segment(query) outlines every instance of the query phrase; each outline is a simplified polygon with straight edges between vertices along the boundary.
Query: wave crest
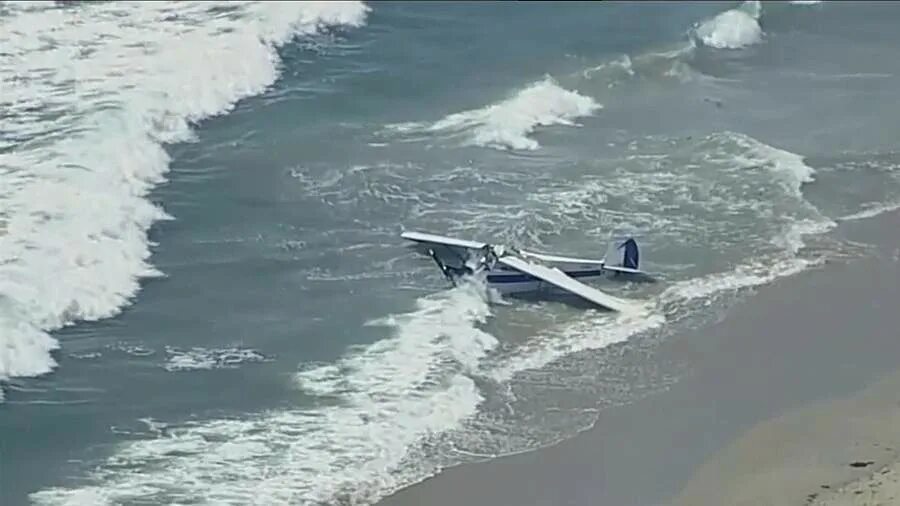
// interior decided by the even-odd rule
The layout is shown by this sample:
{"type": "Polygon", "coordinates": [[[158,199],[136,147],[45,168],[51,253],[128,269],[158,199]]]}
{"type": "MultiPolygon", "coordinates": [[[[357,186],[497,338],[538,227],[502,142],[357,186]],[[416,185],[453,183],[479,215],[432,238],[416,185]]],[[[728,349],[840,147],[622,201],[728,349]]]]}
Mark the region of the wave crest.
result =
{"type": "Polygon", "coordinates": [[[407,123],[391,126],[398,132],[425,131],[431,133],[467,133],[469,137],[468,144],[499,149],[528,150],[537,150],[540,146],[538,142],[529,136],[537,127],[557,125],[576,126],[574,119],[592,114],[603,107],[591,98],[561,87],[549,76],[522,89],[510,98],[482,108],[451,114],[433,124],[407,123]]]}
{"type": "Polygon", "coordinates": [[[227,9],[203,2],[146,2],[126,6],[106,2],[59,8],[51,2],[41,5],[10,5],[0,24],[5,39],[0,64],[0,79],[4,84],[0,108],[10,119],[0,130],[0,173],[8,184],[0,192],[0,218],[3,222],[0,257],[0,382],[13,376],[38,376],[57,366],[49,352],[59,345],[46,333],[79,320],[94,320],[114,316],[138,291],[140,278],[161,274],[148,263],[151,249],[146,234],[152,223],[169,217],[146,198],[153,186],[163,181],[170,161],[161,143],[191,140],[191,123],[229,111],[238,100],[262,92],[278,78],[278,46],[299,35],[314,34],[329,26],[360,26],[369,8],[360,2],[232,3],[227,9]]]}
{"type": "Polygon", "coordinates": [[[696,28],[695,33],[701,42],[706,46],[718,49],[738,49],[763,42],[763,32],[759,24],[761,7],[757,1],[744,2],[740,7],[723,12],[708,20],[703,22],[696,28]]]}

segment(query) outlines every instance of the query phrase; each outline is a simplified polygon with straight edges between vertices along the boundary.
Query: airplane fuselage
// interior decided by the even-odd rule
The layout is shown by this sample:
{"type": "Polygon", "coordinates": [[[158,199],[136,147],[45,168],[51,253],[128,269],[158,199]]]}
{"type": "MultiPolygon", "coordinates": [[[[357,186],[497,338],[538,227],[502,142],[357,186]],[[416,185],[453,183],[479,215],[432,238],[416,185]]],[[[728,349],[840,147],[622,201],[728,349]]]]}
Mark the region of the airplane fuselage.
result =
{"type": "MultiPolygon", "coordinates": [[[[498,265],[485,274],[485,279],[490,287],[503,294],[509,294],[533,292],[560,294],[564,291],[534,276],[502,265],[498,265]]],[[[557,264],[553,266],[558,268],[568,276],[581,282],[592,282],[611,275],[609,271],[603,270],[599,264],[557,264]]]]}
{"type": "Polygon", "coordinates": [[[638,255],[636,243],[630,238],[621,247],[627,247],[624,262],[618,265],[607,265],[607,258],[593,259],[570,257],[525,251],[500,245],[494,246],[487,243],[454,238],[419,232],[402,232],[401,237],[414,242],[435,261],[443,274],[455,284],[459,280],[468,276],[476,276],[486,281],[489,287],[502,294],[523,294],[527,293],[548,294],[563,293],[573,295],[607,309],[618,311],[627,311],[634,307],[632,302],[603,292],[584,283],[604,277],[640,278],[647,276],[637,269],[638,255]]]}

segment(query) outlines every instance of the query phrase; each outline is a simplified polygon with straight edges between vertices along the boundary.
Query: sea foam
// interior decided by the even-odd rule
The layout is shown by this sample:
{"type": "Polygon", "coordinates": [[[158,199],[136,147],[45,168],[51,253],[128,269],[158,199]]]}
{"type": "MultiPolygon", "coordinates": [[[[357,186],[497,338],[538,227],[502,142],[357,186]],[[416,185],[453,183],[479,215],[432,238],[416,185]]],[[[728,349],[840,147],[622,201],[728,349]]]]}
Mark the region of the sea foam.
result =
{"type": "Polygon", "coordinates": [[[279,77],[277,47],[299,35],[312,34],[334,26],[360,26],[369,8],[360,2],[230,3],[227,8],[203,2],[84,3],[63,7],[48,3],[9,5],[0,20],[4,41],[0,64],[0,110],[7,118],[0,132],[0,174],[4,181],[0,196],[0,379],[45,374],[56,366],[51,353],[59,344],[46,333],[74,322],[112,317],[137,294],[140,278],[161,275],[149,262],[147,231],[154,222],[170,217],[146,198],[149,191],[163,180],[170,163],[162,144],[190,140],[192,123],[230,110],[239,99],[262,92],[279,77]]]}
{"type": "Polygon", "coordinates": [[[710,19],[700,23],[695,32],[703,44],[709,47],[720,49],[738,49],[762,42],[763,32],[759,24],[761,6],[758,1],[749,1],[736,8],[725,11],[710,19]]]}
{"type": "Polygon", "coordinates": [[[434,123],[407,123],[391,126],[394,130],[402,132],[420,131],[449,134],[464,133],[468,144],[499,149],[536,150],[540,147],[539,142],[529,136],[539,127],[557,125],[576,126],[575,119],[591,115],[603,107],[592,98],[561,87],[552,78],[548,77],[515,92],[510,97],[488,106],[451,114],[434,123]]]}
{"type": "Polygon", "coordinates": [[[407,458],[409,450],[432,436],[459,426],[460,422],[475,413],[482,396],[471,376],[483,356],[499,344],[493,336],[477,328],[491,315],[483,286],[472,283],[416,300],[416,308],[368,323],[384,330],[384,338],[364,347],[348,350],[344,357],[332,364],[308,364],[296,374],[297,393],[317,399],[305,407],[268,412],[240,419],[219,419],[168,427],[161,437],[127,442],[89,477],[93,484],[72,488],[50,488],[31,495],[32,500],[41,505],[118,504],[125,502],[286,505],[291,504],[369,504],[400,487],[423,478],[434,471],[427,461],[407,458]]]}

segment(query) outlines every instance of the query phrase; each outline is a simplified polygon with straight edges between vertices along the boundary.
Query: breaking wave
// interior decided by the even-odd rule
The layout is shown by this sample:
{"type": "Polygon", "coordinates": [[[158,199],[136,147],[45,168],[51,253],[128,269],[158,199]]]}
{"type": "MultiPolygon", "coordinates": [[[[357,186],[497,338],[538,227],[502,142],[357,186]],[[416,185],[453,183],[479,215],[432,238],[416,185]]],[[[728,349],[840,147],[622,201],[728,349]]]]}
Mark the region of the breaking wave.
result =
{"type": "Polygon", "coordinates": [[[738,49],[760,43],[763,38],[763,32],[759,24],[759,19],[761,11],[760,1],[747,1],[739,7],[721,13],[714,17],[699,24],[695,29],[695,34],[704,45],[718,49],[738,49]]]}
{"type": "Polygon", "coordinates": [[[386,328],[386,338],[351,352],[334,364],[312,365],[295,375],[300,391],[319,400],[310,407],[269,413],[245,420],[217,420],[168,428],[160,438],[128,442],[91,477],[97,484],[73,489],[51,488],[31,495],[41,505],[75,504],[83,500],[95,505],[118,504],[125,502],[263,504],[366,504],[431,473],[427,462],[407,459],[408,449],[435,434],[457,427],[461,421],[474,413],[482,397],[470,376],[482,357],[499,344],[493,336],[477,328],[490,314],[482,285],[470,284],[418,300],[416,310],[373,321],[369,325],[386,328]]]}
{"type": "Polygon", "coordinates": [[[593,114],[603,107],[591,98],[560,87],[552,78],[548,77],[517,92],[511,97],[495,104],[478,109],[451,114],[433,124],[407,123],[390,126],[394,130],[400,132],[422,131],[432,133],[456,134],[461,132],[468,136],[467,143],[479,146],[500,149],[535,150],[540,147],[539,143],[529,136],[537,127],[558,125],[576,126],[575,119],[593,114]]]}
{"type": "Polygon", "coordinates": [[[50,2],[42,4],[8,4],[0,22],[5,41],[0,61],[0,79],[4,84],[0,108],[12,120],[4,122],[0,134],[0,174],[6,183],[0,193],[0,367],[0,381],[16,376],[32,376],[50,372],[56,365],[51,353],[59,344],[46,333],[79,320],[97,320],[115,315],[138,291],[140,278],[161,275],[147,262],[150,252],[146,232],[155,221],[170,218],[146,196],[163,179],[170,162],[162,144],[190,140],[192,123],[230,110],[239,99],[263,92],[278,76],[277,48],[296,36],[316,33],[335,26],[361,26],[369,8],[359,2],[231,3],[226,7],[200,2],[85,3],[65,8],[50,2]]]}

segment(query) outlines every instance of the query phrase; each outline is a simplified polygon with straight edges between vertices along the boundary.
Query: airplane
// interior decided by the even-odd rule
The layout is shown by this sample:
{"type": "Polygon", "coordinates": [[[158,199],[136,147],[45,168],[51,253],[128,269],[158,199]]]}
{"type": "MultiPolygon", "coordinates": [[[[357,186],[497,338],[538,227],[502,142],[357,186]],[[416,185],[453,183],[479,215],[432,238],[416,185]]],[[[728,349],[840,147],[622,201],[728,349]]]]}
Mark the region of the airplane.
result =
{"type": "Polygon", "coordinates": [[[483,274],[488,285],[503,294],[547,293],[564,293],[577,296],[587,301],[607,309],[620,312],[628,311],[635,303],[605,293],[581,282],[603,278],[623,279],[646,282],[654,282],[655,278],[639,269],[639,251],[636,241],[629,237],[615,248],[623,251],[622,261],[617,265],[610,265],[606,259],[589,259],[537,253],[509,247],[415,231],[404,231],[401,237],[414,243],[433,259],[445,277],[455,285],[465,277],[483,274]],[[437,251],[447,252],[456,261],[457,265],[450,265],[437,251]]]}

